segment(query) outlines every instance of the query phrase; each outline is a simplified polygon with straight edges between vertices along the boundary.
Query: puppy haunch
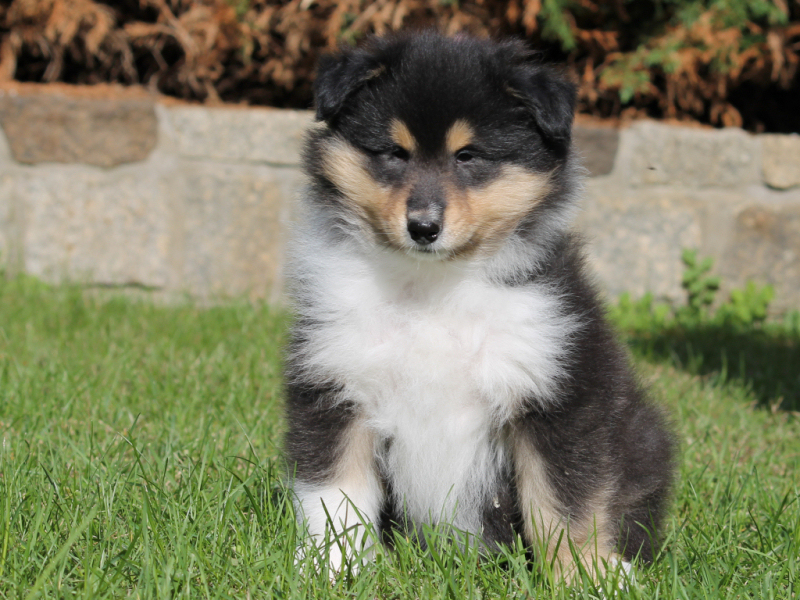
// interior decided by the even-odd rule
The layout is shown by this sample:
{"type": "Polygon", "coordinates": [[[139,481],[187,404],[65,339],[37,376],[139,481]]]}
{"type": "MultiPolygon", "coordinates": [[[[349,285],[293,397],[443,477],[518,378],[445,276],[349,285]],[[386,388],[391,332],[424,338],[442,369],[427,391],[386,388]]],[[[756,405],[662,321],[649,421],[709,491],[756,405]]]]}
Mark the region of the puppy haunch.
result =
{"type": "Polygon", "coordinates": [[[422,526],[439,525],[467,534],[488,552],[521,536],[541,560],[554,560],[568,577],[575,572],[574,556],[593,573],[612,560],[652,559],[672,482],[674,443],[660,411],[646,401],[603,315],[602,307],[584,272],[580,243],[569,229],[581,184],[570,140],[575,88],[554,69],[541,65],[521,44],[424,34],[371,39],[365,47],[330,55],[321,61],[317,84],[317,116],[324,124],[309,134],[303,158],[309,181],[291,251],[289,275],[296,316],[287,357],[287,454],[295,476],[298,513],[308,529],[306,544],[346,536],[347,542],[330,546],[332,570],[375,541],[364,535],[369,525],[385,533],[398,529],[426,543],[422,526]]]}

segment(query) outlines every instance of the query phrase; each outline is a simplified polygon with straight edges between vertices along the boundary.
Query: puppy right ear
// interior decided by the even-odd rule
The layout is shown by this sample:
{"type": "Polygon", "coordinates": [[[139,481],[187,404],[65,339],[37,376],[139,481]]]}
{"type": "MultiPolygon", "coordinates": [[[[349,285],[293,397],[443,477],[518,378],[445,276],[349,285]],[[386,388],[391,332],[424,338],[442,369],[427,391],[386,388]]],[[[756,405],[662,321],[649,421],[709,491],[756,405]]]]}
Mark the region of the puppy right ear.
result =
{"type": "Polygon", "coordinates": [[[520,41],[510,40],[497,45],[495,68],[504,78],[507,92],[521,103],[533,117],[533,121],[546,142],[558,153],[565,154],[569,151],[577,94],[577,87],[563,72],[555,68],[541,63],[537,54],[520,41]]]}
{"type": "Polygon", "coordinates": [[[375,54],[363,49],[348,49],[336,53],[323,55],[319,60],[316,79],[314,84],[316,103],[316,119],[328,122],[335,118],[352,95],[370,80],[379,76],[386,69],[375,54]]]}
{"type": "Polygon", "coordinates": [[[577,95],[577,88],[567,77],[555,69],[542,65],[526,65],[519,67],[509,84],[509,92],[520,100],[534,117],[534,121],[544,137],[557,152],[566,153],[569,149],[577,95]]]}

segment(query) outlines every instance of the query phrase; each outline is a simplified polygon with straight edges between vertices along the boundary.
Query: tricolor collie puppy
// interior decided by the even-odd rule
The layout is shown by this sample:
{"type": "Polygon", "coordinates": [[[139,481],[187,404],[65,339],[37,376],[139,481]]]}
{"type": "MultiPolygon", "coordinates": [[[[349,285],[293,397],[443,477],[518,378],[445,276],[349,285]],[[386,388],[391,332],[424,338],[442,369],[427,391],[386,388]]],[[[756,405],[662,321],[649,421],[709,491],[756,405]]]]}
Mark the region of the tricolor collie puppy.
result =
{"type": "Polygon", "coordinates": [[[316,82],[316,117],[323,123],[307,137],[303,163],[310,180],[291,252],[289,279],[296,317],[287,356],[287,453],[293,473],[297,512],[307,531],[306,543],[329,543],[330,569],[341,569],[348,560],[365,558],[375,537],[364,532],[397,528],[425,543],[424,526],[443,525],[462,543],[476,543],[487,553],[521,536],[537,559],[551,561],[566,575],[576,572],[576,559],[594,574],[610,562],[652,558],[672,478],[673,442],[660,412],[645,401],[624,353],[605,320],[603,309],[584,272],[580,245],[569,229],[580,190],[580,168],[570,142],[576,90],[560,73],[538,63],[524,45],[428,33],[371,40],[363,47],[323,57],[316,82]]]}

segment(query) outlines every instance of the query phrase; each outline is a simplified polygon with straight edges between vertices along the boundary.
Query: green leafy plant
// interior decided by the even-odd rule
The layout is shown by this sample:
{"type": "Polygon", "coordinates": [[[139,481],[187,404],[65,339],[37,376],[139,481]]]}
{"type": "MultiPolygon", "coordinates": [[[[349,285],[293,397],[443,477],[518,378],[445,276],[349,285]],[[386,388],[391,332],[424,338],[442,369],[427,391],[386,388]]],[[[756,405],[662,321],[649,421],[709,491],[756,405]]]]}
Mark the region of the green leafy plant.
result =
{"type": "Polygon", "coordinates": [[[687,319],[701,319],[706,316],[716,297],[721,281],[719,277],[709,275],[713,265],[713,260],[709,257],[699,260],[696,250],[684,249],[682,256],[682,261],[685,267],[682,279],[682,285],[687,293],[687,305],[678,311],[678,316],[687,319]]]}
{"type": "MultiPolygon", "coordinates": [[[[609,316],[622,330],[680,328],[715,325],[744,329],[756,327],[767,319],[770,302],[774,299],[774,288],[768,284],[762,286],[750,281],[741,289],[733,289],[725,302],[719,302],[717,297],[721,286],[721,277],[711,274],[713,267],[713,258],[699,258],[696,250],[685,249],[681,256],[685,268],[682,278],[682,286],[686,292],[686,304],[674,306],[666,302],[657,302],[650,292],[639,299],[633,299],[629,293],[623,293],[609,309],[609,316]]],[[[800,329],[800,314],[796,318],[800,329]]],[[[795,323],[788,316],[788,323],[795,323]]]]}
{"type": "Polygon", "coordinates": [[[627,291],[618,297],[618,301],[608,307],[609,318],[622,330],[631,330],[638,329],[644,324],[655,327],[667,327],[673,318],[673,309],[668,303],[657,303],[652,293],[648,292],[642,298],[634,299],[627,291]]]}
{"type": "Polygon", "coordinates": [[[800,310],[794,310],[789,312],[784,316],[783,325],[784,328],[796,336],[800,337],[800,310]]]}
{"type": "Polygon", "coordinates": [[[737,326],[747,326],[758,323],[762,323],[766,318],[769,304],[774,297],[774,289],[770,285],[760,286],[749,280],[744,289],[736,289],[731,292],[729,301],[719,307],[716,314],[717,320],[737,326]]]}
{"type": "Polygon", "coordinates": [[[713,260],[699,257],[695,251],[687,250],[682,254],[685,269],[682,281],[687,301],[676,306],[664,301],[656,301],[650,293],[636,300],[624,293],[608,310],[609,317],[616,325],[635,355],[655,363],[669,362],[706,381],[717,381],[721,386],[734,382],[746,386],[756,398],[756,404],[767,406],[771,409],[800,410],[800,380],[797,376],[797,366],[800,362],[800,311],[791,311],[783,319],[769,318],[769,306],[774,297],[774,287],[749,281],[744,287],[733,289],[723,301],[718,297],[721,286],[720,277],[712,275],[713,260]]]}

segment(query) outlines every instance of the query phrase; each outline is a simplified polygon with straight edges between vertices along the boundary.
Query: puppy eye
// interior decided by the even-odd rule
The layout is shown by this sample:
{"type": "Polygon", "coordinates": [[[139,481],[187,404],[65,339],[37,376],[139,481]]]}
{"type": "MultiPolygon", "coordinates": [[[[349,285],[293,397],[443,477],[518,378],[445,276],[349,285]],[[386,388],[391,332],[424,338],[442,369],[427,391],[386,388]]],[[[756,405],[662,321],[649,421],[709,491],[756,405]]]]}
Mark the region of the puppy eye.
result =
{"type": "Polygon", "coordinates": [[[470,161],[475,157],[469,150],[463,149],[456,153],[455,158],[458,163],[465,163],[470,161]]]}
{"type": "Polygon", "coordinates": [[[408,161],[410,157],[410,153],[405,149],[399,146],[394,146],[390,151],[390,156],[396,159],[404,161],[408,161]]]}

